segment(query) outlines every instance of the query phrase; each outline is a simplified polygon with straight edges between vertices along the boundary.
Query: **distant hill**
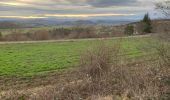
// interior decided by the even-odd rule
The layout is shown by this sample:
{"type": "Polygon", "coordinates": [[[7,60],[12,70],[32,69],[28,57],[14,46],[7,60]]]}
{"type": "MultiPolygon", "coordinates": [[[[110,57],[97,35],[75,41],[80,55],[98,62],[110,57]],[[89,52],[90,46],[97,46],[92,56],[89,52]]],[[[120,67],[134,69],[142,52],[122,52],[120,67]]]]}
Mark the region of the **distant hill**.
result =
{"type": "Polygon", "coordinates": [[[135,21],[129,20],[118,20],[102,19],[92,19],[86,20],[70,19],[58,19],[50,18],[48,19],[7,19],[4,21],[5,20],[0,20],[0,26],[1,24],[0,28],[13,28],[28,27],[32,27],[47,26],[72,26],[87,25],[120,25],[130,23],[135,21]]]}
{"type": "Polygon", "coordinates": [[[59,24],[57,25],[69,26],[73,26],[86,25],[94,25],[98,24],[92,21],[86,20],[78,20],[76,21],[68,21],[62,22],[59,24]]]}
{"type": "Polygon", "coordinates": [[[0,29],[14,28],[21,28],[22,26],[23,25],[13,22],[4,21],[0,22],[0,29]]]}
{"type": "MultiPolygon", "coordinates": [[[[135,26],[135,30],[140,32],[136,32],[138,33],[141,34],[139,25],[140,24],[138,20],[137,21],[135,20],[115,20],[107,19],[103,20],[99,19],[79,20],[71,19],[52,19],[54,18],[49,19],[17,19],[11,20],[13,19],[7,20],[0,20],[0,29],[15,28],[23,28],[28,27],[32,28],[33,27],[47,26],[51,27],[49,26],[87,26],[100,25],[111,26],[114,31],[115,29],[115,33],[122,33],[124,30],[125,26],[130,24],[135,26]]],[[[170,31],[170,20],[166,19],[161,19],[157,20],[153,20],[152,23],[153,29],[153,33],[162,33],[166,31],[170,31]]]]}

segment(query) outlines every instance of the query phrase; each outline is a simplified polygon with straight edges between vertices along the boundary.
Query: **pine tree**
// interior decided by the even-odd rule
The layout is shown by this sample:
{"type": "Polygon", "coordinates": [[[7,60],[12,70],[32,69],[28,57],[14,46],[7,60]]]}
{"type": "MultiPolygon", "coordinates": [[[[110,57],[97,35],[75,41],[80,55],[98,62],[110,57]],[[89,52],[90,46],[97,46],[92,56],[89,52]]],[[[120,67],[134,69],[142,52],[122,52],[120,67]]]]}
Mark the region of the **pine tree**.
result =
{"type": "Polygon", "coordinates": [[[141,30],[145,33],[151,33],[152,31],[151,19],[150,18],[148,13],[146,14],[145,15],[142,21],[143,25],[143,30],[141,30]]]}

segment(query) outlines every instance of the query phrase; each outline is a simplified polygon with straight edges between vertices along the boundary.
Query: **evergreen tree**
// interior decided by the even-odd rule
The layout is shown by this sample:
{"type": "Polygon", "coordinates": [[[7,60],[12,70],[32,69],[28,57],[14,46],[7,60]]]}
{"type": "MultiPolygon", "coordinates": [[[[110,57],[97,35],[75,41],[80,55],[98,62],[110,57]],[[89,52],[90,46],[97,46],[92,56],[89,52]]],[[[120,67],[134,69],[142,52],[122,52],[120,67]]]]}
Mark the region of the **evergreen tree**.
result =
{"type": "Polygon", "coordinates": [[[151,20],[148,13],[146,14],[145,15],[142,21],[143,25],[143,30],[141,30],[145,33],[151,33],[152,31],[152,27],[151,20]]]}

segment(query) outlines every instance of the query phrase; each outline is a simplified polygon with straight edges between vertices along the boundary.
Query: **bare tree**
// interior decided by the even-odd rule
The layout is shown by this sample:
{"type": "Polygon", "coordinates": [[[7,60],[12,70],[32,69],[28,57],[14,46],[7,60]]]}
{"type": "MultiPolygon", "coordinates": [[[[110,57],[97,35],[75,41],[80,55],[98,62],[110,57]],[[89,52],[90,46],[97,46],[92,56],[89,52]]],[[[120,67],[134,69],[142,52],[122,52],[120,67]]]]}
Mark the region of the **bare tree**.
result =
{"type": "Polygon", "coordinates": [[[156,3],[156,9],[160,10],[162,13],[168,17],[170,17],[170,0],[166,0],[156,3]]]}
{"type": "MultiPolygon", "coordinates": [[[[156,9],[162,13],[167,17],[165,18],[170,18],[170,0],[165,0],[161,1],[157,3],[156,4],[156,9]]],[[[169,27],[170,29],[169,24],[169,22],[165,22],[166,25],[164,27],[165,33],[161,34],[160,37],[161,38],[165,40],[170,41],[170,34],[169,27]]]]}

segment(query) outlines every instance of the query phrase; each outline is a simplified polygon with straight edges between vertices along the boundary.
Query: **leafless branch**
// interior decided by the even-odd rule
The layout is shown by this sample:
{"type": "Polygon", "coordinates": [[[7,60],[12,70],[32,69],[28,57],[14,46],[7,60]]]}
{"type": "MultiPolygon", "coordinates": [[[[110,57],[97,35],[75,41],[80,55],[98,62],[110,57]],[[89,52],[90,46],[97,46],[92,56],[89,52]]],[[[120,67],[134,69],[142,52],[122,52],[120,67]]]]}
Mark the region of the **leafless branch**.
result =
{"type": "Polygon", "coordinates": [[[164,0],[166,1],[159,2],[154,5],[156,5],[156,9],[161,11],[165,16],[170,17],[170,0],[164,0]]]}

